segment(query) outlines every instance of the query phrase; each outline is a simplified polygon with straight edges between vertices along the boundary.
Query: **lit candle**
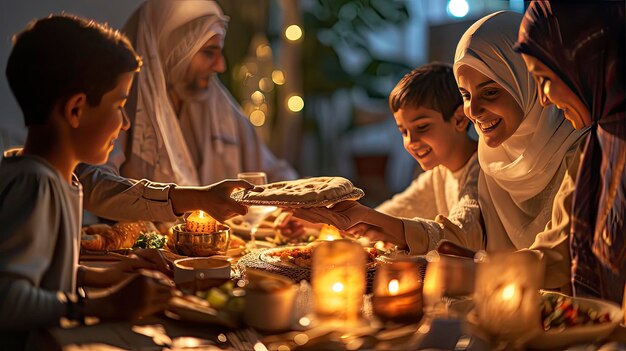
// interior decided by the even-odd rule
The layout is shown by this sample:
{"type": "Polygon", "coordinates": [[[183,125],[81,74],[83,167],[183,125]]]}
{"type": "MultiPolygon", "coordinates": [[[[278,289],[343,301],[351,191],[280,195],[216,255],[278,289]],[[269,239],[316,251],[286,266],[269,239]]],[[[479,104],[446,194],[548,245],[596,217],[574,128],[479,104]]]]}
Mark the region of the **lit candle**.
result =
{"type": "Polygon", "coordinates": [[[320,243],[313,251],[312,282],[314,310],[317,317],[325,322],[346,327],[358,325],[361,321],[361,312],[366,283],[365,266],[365,252],[359,244],[351,241],[342,239],[320,243]]]}
{"type": "Polygon", "coordinates": [[[397,260],[389,264],[385,264],[380,267],[376,273],[374,284],[374,293],[372,299],[372,303],[373,311],[378,318],[382,320],[391,320],[401,322],[416,322],[420,320],[422,316],[422,281],[420,277],[420,265],[416,262],[405,260],[397,260]]]}
{"type": "Polygon", "coordinates": [[[342,238],[338,228],[328,224],[324,224],[321,229],[319,235],[318,239],[321,240],[326,241],[330,241],[337,240],[342,238]]]}
{"type": "Polygon", "coordinates": [[[487,261],[479,264],[477,268],[475,300],[477,316],[480,327],[495,338],[517,343],[525,342],[524,338],[531,336],[540,329],[540,322],[539,295],[538,290],[543,280],[543,265],[539,259],[533,252],[526,251],[511,253],[490,253],[487,261]]]}
{"type": "Polygon", "coordinates": [[[217,221],[213,218],[207,213],[201,210],[197,210],[192,212],[186,219],[185,226],[185,230],[189,232],[202,233],[211,233],[217,231],[217,221]]]}

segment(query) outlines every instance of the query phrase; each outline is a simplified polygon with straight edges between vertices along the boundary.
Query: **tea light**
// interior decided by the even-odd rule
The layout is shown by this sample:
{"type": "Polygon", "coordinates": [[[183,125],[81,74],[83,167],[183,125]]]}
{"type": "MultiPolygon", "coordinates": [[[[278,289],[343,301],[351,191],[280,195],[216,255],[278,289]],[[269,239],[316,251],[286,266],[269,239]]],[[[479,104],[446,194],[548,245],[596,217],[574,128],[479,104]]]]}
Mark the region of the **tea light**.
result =
{"type": "Polygon", "coordinates": [[[327,323],[345,327],[358,325],[361,321],[361,312],[366,283],[365,264],[365,253],[361,245],[349,240],[341,239],[321,243],[313,250],[312,282],[314,311],[317,317],[327,323]]]}
{"type": "Polygon", "coordinates": [[[487,261],[477,265],[475,301],[479,327],[495,338],[516,343],[525,342],[524,338],[528,338],[540,329],[540,311],[539,307],[540,298],[538,290],[543,281],[544,269],[539,257],[530,251],[511,253],[490,253],[487,261]]]}
{"type": "Polygon", "coordinates": [[[418,264],[414,262],[398,260],[381,266],[376,273],[374,284],[374,294],[372,298],[372,303],[373,311],[382,321],[390,320],[400,322],[416,322],[420,320],[422,316],[422,282],[418,264]]]}
{"type": "Polygon", "coordinates": [[[337,240],[342,238],[338,228],[328,224],[324,224],[321,229],[319,235],[318,240],[329,241],[337,240]]]}
{"type": "Polygon", "coordinates": [[[189,232],[202,233],[211,233],[217,231],[217,221],[213,218],[207,213],[201,210],[197,210],[192,212],[186,219],[185,226],[185,230],[189,232]]]}

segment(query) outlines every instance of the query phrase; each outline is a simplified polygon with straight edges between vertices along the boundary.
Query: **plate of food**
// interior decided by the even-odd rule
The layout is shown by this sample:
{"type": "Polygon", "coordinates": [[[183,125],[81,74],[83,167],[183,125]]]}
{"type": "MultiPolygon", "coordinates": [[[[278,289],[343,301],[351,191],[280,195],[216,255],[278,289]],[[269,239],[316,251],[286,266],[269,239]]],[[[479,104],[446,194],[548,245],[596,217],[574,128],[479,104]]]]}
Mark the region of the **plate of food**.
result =
{"type": "MultiPolygon", "coordinates": [[[[259,259],[264,262],[278,267],[287,268],[296,268],[310,270],[312,265],[312,255],[315,244],[309,244],[307,245],[303,245],[280,247],[268,249],[264,251],[259,255],[259,259]]],[[[379,263],[380,253],[376,248],[364,248],[366,255],[366,268],[369,270],[375,269],[379,263]]]]}
{"type": "Polygon", "coordinates": [[[610,335],[623,318],[623,313],[618,305],[607,301],[590,298],[573,297],[554,292],[542,291],[541,315],[543,331],[528,343],[528,346],[534,349],[562,349],[570,345],[588,343],[601,340],[610,335]]]}
{"type": "Polygon", "coordinates": [[[347,200],[357,200],[364,196],[364,192],[360,189],[355,187],[349,180],[341,177],[315,177],[290,181],[284,181],[262,185],[258,186],[264,190],[259,192],[247,190],[247,189],[234,192],[231,196],[235,201],[248,206],[254,205],[261,206],[274,206],[286,208],[304,208],[330,206],[336,203],[347,200]]]}

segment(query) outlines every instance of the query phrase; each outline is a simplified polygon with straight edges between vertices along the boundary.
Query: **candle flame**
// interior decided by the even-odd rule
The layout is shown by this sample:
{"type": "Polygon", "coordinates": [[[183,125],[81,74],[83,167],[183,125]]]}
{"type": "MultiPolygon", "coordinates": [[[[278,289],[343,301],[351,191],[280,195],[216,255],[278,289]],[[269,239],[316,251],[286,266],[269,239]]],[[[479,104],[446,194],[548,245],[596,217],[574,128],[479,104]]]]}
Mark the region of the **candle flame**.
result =
{"type": "Polygon", "coordinates": [[[516,292],[516,289],[514,284],[509,284],[503,289],[502,294],[502,299],[505,300],[511,300],[514,296],[516,292]]]}
{"type": "Polygon", "coordinates": [[[332,285],[332,290],[337,293],[343,292],[344,286],[341,282],[337,282],[332,285]]]}
{"type": "Polygon", "coordinates": [[[392,279],[388,284],[388,290],[390,295],[394,295],[398,294],[399,288],[399,281],[396,279],[392,279]]]}
{"type": "Polygon", "coordinates": [[[324,224],[321,230],[320,229],[319,239],[322,240],[329,241],[333,241],[339,239],[341,239],[341,235],[338,229],[332,225],[324,224]]]}

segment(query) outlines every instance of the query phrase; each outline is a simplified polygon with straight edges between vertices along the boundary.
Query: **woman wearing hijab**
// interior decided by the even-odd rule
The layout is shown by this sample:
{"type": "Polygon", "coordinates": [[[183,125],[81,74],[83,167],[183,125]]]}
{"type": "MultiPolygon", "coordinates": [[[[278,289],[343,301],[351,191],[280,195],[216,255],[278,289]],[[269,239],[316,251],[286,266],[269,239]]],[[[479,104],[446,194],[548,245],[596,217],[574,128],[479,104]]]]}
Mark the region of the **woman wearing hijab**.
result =
{"type": "Polygon", "coordinates": [[[571,269],[573,289],[576,295],[600,297],[618,302],[622,302],[626,273],[626,244],[624,239],[626,214],[626,133],[624,64],[625,22],[623,2],[602,2],[567,4],[537,0],[530,5],[520,27],[517,47],[538,83],[541,99],[546,105],[552,103],[564,111],[564,116],[577,128],[590,127],[590,132],[581,147],[581,157],[570,177],[576,180],[575,185],[563,192],[566,213],[562,217],[561,230],[552,235],[552,242],[569,241],[573,265],[571,269]]]}
{"type": "Polygon", "coordinates": [[[135,179],[148,178],[155,181],[174,182],[184,185],[198,185],[211,183],[227,178],[235,178],[240,171],[265,171],[270,181],[296,178],[296,174],[286,162],[277,160],[262,142],[249,122],[241,113],[240,108],[218,79],[217,75],[226,69],[222,49],[228,21],[216,2],[203,0],[148,0],[131,17],[125,26],[125,32],[144,61],[142,72],[138,77],[127,105],[127,110],[131,119],[131,129],[128,135],[121,135],[116,150],[111,158],[111,164],[120,170],[121,175],[135,179]]]}
{"type": "MultiPolygon", "coordinates": [[[[551,218],[553,201],[570,161],[574,155],[581,133],[564,120],[560,111],[553,106],[543,107],[538,99],[535,84],[522,59],[513,49],[522,15],[510,12],[499,12],[487,16],[478,21],[467,30],[458,44],[455,56],[454,71],[464,101],[465,113],[474,123],[479,136],[478,157],[481,168],[478,185],[479,203],[485,223],[487,240],[487,250],[512,250],[528,248],[533,244],[536,234],[542,231],[551,218]]],[[[559,287],[567,282],[560,276],[555,282],[547,281],[546,287],[559,287]]],[[[562,257],[567,257],[567,247],[555,251],[562,257]]]]}

